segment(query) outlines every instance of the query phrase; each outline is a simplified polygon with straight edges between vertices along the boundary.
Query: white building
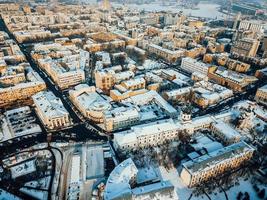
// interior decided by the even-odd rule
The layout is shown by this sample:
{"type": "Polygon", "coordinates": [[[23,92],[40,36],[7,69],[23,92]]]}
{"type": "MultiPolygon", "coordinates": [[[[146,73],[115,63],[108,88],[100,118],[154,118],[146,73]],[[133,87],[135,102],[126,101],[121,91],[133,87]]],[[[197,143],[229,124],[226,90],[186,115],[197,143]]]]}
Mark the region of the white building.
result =
{"type": "Polygon", "coordinates": [[[81,83],[85,80],[85,76],[84,67],[88,64],[89,56],[88,52],[83,51],[78,49],[75,45],[64,45],[57,43],[51,44],[36,44],[32,52],[32,56],[38,64],[38,66],[48,74],[59,88],[63,90],[81,83]]]}
{"type": "Polygon", "coordinates": [[[107,132],[108,131],[112,131],[117,130],[122,128],[126,128],[136,124],[139,122],[141,117],[137,109],[135,108],[119,107],[109,111],[105,112],[104,117],[104,126],[107,132]]]}
{"type": "Polygon", "coordinates": [[[8,137],[3,138],[5,139],[11,139],[17,137],[19,137],[23,135],[40,133],[42,132],[41,127],[36,123],[36,119],[32,114],[31,110],[29,106],[24,106],[26,107],[20,107],[15,109],[9,110],[4,113],[5,117],[2,126],[6,123],[8,129],[4,129],[3,134],[8,137]]]}
{"type": "Polygon", "coordinates": [[[214,135],[218,137],[220,139],[226,144],[230,144],[239,142],[241,138],[241,137],[240,133],[228,124],[222,121],[218,120],[217,122],[213,123],[212,124],[211,129],[214,135]]]}
{"type": "Polygon", "coordinates": [[[208,74],[209,66],[207,64],[200,62],[199,62],[196,60],[192,58],[188,57],[182,59],[181,68],[186,71],[190,73],[198,72],[203,74],[206,75],[208,74]]]}
{"type": "Polygon", "coordinates": [[[80,155],[75,154],[75,155],[72,156],[72,160],[70,172],[70,177],[68,187],[68,195],[67,199],[70,200],[75,200],[79,199],[80,189],[80,178],[81,180],[80,172],[81,160],[80,155]]]}
{"type": "MultiPolygon", "coordinates": [[[[168,181],[158,181],[153,183],[146,184],[142,184],[142,186],[138,186],[136,183],[139,176],[139,171],[131,158],[125,160],[114,168],[114,169],[109,176],[105,188],[104,195],[104,199],[107,200],[123,199],[142,200],[148,199],[155,200],[177,200],[178,198],[173,185],[168,181]]],[[[145,174],[142,171],[142,179],[149,176],[149,172],[145,174]]]]}
{"type": "Polygon", "coordinates": [[[36,160],[34,159],[30,160],[27,160],[29,161],[23,162],[21,163],[11,167],[10,169],[12,178],[15,179],[20,177],[23,176],[30,174],[36,171],[36,162],[35,164],[36,160]]]}
{"type": "Polygon", "coordinates": [[[254,150],[255,149],[244,142],[239,142],[223,148],[193,159],[184,163],[183,168],[180,175],[184,183],[189,187],[193,187],[202,183],[210,180],[214,177],[218,177],[226,171],[238,168],[241,164],[248,160],[252,157],[254,150]]]}
{"type": "Polygon", "coordinates": [[[69,92],[70,98],[72,102],[82,114],[85,117],[99,123],[102,123],[104,119],[104,112],[110,110],[111,108],[111,104],[96,92],[96,88],[93,86],[89,86],[85,84],[79,84],[81,85],[77,85],[74,89],[69,92]]]}
{"type": "Polygon", "coordinates": [[[127,131],[125,131],[119,132],[114,134],[114,147],[121,150],[132,149],[144,148],[161,144],[168,140],[173,140],[177,138],[178,137],[178,133],[180,129],[180,126],[173,121],[172,119],[167,119],[169,120],[163,120],[146,124],[131,127],[131,129],[127,131]]]}
{"type": "Polygon", "coordinates": [[[70,125],[71,123],[70,117],[68,112],[63,105],[63,104],[60,99],[55,96],[52,92],[48,91],[43,91],[45,92],[40,92],[32,96],[35,106],[37,115],[45,126],[49,129],[56,129],[66,127],[70,125]]]}
{"type": "Polygon", "coordinates": [[[258,21],[251,21],[241,20],[240,24],[239,25],[239,30],[250,30],[254,32],[261,33],[263,33],[264,29],[264,24],[258,21]]]}
{"type": "Polygon", "coordinates": [[[255,96],[255,100],[259,103],[261,103],[265,105],[267,105],[267,84],[257,89],[257,92],[255,96]]]}
{"type": "Polygon", "coordinates": [[[130,100],[133,104],[138,105],[146,105],[150,103],[150,102],[154,102],[155,103],[160,107],[171,117],[176,117],[177,115],[177,110],[170,104],[157,92],[153,90],[152,90],[142,94],[140,94],[130,97],[130,100]]]}

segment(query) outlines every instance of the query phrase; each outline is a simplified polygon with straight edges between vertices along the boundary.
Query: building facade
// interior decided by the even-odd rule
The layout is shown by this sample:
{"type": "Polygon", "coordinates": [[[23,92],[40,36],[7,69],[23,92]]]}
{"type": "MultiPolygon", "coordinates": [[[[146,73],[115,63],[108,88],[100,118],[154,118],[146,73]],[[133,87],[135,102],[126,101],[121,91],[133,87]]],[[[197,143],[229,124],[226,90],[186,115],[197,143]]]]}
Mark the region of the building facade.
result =
{"type": "Polygon", "coordinates": [[[68,126],[71,125],[71,120],[68,112],[63,105],[63,104],[60,99],[55,96],[52,92],[48,91],[44,91],[36,94],[32,96],[37,114],[40,119],[46,128],[51,130],[54,129],[60,129],[68,126]]]}
{"type": "Polygon", "coordinates": [[[241,143],[236,143],[231,145],[204,155],[189,161],[183,164],[183,168],[180,175],[184,183],[189,187],[193,187],[210,180],[214,177],[218,177],[228,170],[232,170],[237,168],[245,162],[251,159],[253,155],[254,149],[250,146],[244,142],[239,142],[241,143]]]}

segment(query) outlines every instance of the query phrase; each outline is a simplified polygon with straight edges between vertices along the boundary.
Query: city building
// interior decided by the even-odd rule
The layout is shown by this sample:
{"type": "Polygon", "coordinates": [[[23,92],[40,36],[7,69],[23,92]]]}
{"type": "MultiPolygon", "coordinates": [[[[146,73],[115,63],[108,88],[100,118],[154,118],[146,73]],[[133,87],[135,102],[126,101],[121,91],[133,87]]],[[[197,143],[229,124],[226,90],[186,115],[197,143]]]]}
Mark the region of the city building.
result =
{"type": "Polygon", "coordinates": [[[240,23],[238,29],[244,31],[248,30],[259,33],[263,33],[264,29],[264,24],[260,22],[262,21],[251,21],[244,20],[240,21],[240,23]]]}
{"type": "Polygon", "coordinates": [[[68,185],[67,198],[69,200],[74,200],[79,199],[80,195],[80,191],[81,177],[80,172],[81,174],[81,159],[80,155],[76,154],[72,156],[71,163],[70,176],[68,185]]]}
{"type": "Polygon", "coordinates": [[[147,50],[150,54],[154,54],[163,59],[169,63],[171,63],[171,64],[176,62],[184,56],[185,51],[183,50],[177,50],[173,51],[162,47],[155,44],[150,44],[149,46],[148,44],[147,50]]]}
{"type": "Polygon", "coordinates": [[[121,85],[128,90],[133,90],[144,89],[146,86],[146,82],[144,78],[137,78],[128,80],[122,82],[121,85]]]}
{"type": "Polygon", "coordinates": [[[240,55],[250,57],[255,57],[259,47],[260,43],[261,42],[255,39],[248,38],[244,38],[235,42],[231,49],[231,53],[240,55]]]}
{"type": "Polygon", "coordinates": [[[189,187],[193,187],[198,185],[204,182],[211,180],[216,177],[223,175],[226,171],[233,170],[241,166],[244,162],[249,161],[252,157],[254,152],[254,148],[253,148],[244,142],[239,142],[223,148],[193,159],[186,162],[182,164],[183,168],[180,175],[184,183],[189,187]]]}
{"type": "Polygon", "coordinates": [[[24,101],[28,99],[33,95],[37,93],[46,89],[46,85],[44,81],[42,80],[36,80],[38,81],[30,82],[20,83],[13,86],[4,88],[0,88],[0,107],[2,107],[16,102],[17,101],[24,101]]]}
{"type": "Polygon", "coordinates": [[[21,107],[4,112],[3,120],[1,125],[2,129],[1,133],[2,137],[0,135],[1,141],[2,141],[10,139],[17,137],[21,137],[21,136],[30,134],[32,135],[37,134],[42,132],[41,128],[36,121],[36,119],[33,114],[29,106],[24,106],[26,107],[21,107]]]}
{"type": "Polygon", "coordinates": [[[89,58],[88,52],[85,55],[84,51],[79,50],[75,45],[64,45],[57,43],[51,44],[36,44],[33,49],[32,54],[33,59],[37,62],[39,67],[47,73],[52,79],[57,86],[62,90],[67,89],[71,87],[79,84],[85,81],[85,71],[84,73],[85,64],[89,58]]]}
{"type": "Polygon", "coordinates": [[[258,89],[256,93],[255,100],[260,103],[267,106],[267,85],[265,85],[259,88],[258,89]]]}
{"type": "Polygon", "coordinates": [[[240,142],[241,137],[240,133],[228,124],[222,121],[215,121],[217,122],[213,123],[212,122],[211,129],[214,136],[219,138],[224,144],[228,145],[234,143],[240,142]]]}
{"type": "Polygon", "coordinates": [[[69,91],[69,96],[71,101],[82,114],[84,117],[98,123],[103,123],[104,121],[104,113],[109,110],[111,109],[111,107],[110,103],[106,100],[99,94],[96,92],[96,88],[93,86],[89,86],[85,84],[81,84],[77,86],[74,89],[69,91]]]}
{"type": "Polygon", "coordinates": [[[114,145],[116,149],[124,151],[125,150],[130,150],[144,148],[151,146],[154,146],[159,145],[163,143],[168,140],[173,140],[178,138],[179,127],[173,120],[169,119],[170,120],[163,120],[146,124],[134,126],[132,126],[130,130],[126,131],[119,132],[114,134],[114,145]]]}
{"type": "Polygon", "coordinates": [[[211,67],[208,73],[208,76],[210,80],[214,81],[220,85],[228,87],[234,91],[235,92],[240,92],[244,91],[252,84],[258,81],[257,77],[245,75],[237,72],[231,71],[228,70],[222,67],[217,67],[213,66],[215,67],[211,67]]]}
{"type": "Polygon", "coordinates": [[[249,71],[251,65],[237,60],[231,59],[229,58],[226,63],[226,65],[228,68],[228,69],[242,73],[244,73],[248,72],[248,69],[249,71]]]}
{"type": "Polygon", "coordinates": [[[171,200],[177,200],[178,198],[173,185],[168,181],[160,181],[155,175],[152,168],[148,168],[144,170],[142,169],[138,169],[131,158],[130,158],[123,161],[123,162],[116,166],[109,176],[105,187],[104,196],[105,200],[125,199],[140,200],[146,199],[148,198],[154,200],[158,199],[171,200]]]}
{"type": "Polygon", "coordinates": [[[220,85],[211,83],[212,82],[204,81],[200,81],[195,83],[192,89],[191,101],[198,105],[198,106],[202,108],[206,108],[210,106],[215,105],[218,103],[228,99],[233,96],[233,91],[227,88],[220,85]]]}
{"type": "Polygon", "coordinates": [[[204,63],[199,62],[196,60],[192,58],[188,57],[182,59],[181,68],[182,69],[190,73],[197,72],[207,75],[208,73],[208,69],[209,71],[210,66],[204,63]]]}
{"type": "Polygon", "coordinates": [[[44,91],[36,94],[32,96],[33,101],[35,106],[36,112],[38,116],[42,122],[45,127],[50,130],[57,129],[61,129],[65,127],[67,127],[71,125],[71,120],[68,112],[63,105],[63,104],[59,98],[55,96],[52,92],[48,91],[44,91]]]}
{"type": "Polygon", "coordinates": [[[113,109],[104,113],[104,122],[105,130],[108,131],[108,132],[130,127],[139,123],[141,117],[137,109],[135,108],[120,107],[113,109]]]}

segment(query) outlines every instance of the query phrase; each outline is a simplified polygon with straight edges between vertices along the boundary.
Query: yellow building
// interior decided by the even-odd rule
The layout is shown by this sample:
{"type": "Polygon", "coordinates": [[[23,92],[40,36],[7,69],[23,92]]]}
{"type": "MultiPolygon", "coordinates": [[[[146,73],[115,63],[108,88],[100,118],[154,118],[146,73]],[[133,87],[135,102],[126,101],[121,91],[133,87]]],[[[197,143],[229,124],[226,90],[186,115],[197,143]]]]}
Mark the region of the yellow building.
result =
{"type": "Polygon", "coordinates": [[[129,90],[128,92],[128,90],[124,92],[117,90],[110,90],[110,97],[111,97],[113,101],[120,101],[136,95],[143,94],[147,92],[147,90],[145,89],[141,89],[137,90],[133,90],[135,91],[129,90]]]}
{"type": "Polygon", "coordinates": [[[96,71],[95,74],[95,81],[96,87],[101,89],[105,91],[108,91],[114,86],[115,82],[113,75],[111,72],[103,71],[96,71]]]}
{"type": "Polygon", "coordinates": [[[255,57],[259,47],[260,43],[261,42],[255,39],[248,38],[244,38],[235,42],[231,49],[231,53],[235,53],[236,54],[245,56],[250,57],[255,57]]]}
{"type": "Polygon", "coordinates": [[[177,50],[173,51],[162,47],[154,44],[150,44],[149,46],[148,44],[148,49],[147,49],[150,54],[154,54],[161,58],[170,63],[175,63],[176,61],[184,56],[184,50],[177,50]]]}
{"type": "Polygon", "coordinates": [[[206,48],[205,48],[201,46],[202,47],[197,47],[193,49],[189,50],[186,50],[185,52],[185,56],[188,57],[195,58],[201,55],[204,55],[206,52],[206,48]]]}
{"type": "Polygon", "coordinates": [[[190,21],[188,25],[190,27],[194,27],[199,28],[203,27],[204,23],[205,22],[199,21],[190,21]]]}
{"type": "Polygon", "coordinates": [[[256,93],[255,99],[256,101],[265,105],[267,105],[267,85],[264,86],[260,88],[259,87],[256,93]]]}
{"type": "Polygon", "coordinates": [[[259,80],[255,77],[242,74],[232,71],[231,71],[224,69],[226,68],[213,66],[213,67],[210,68],[208,74],[209,79],[212,80],[220,85],[225,86],[230,88],[234,91],[237,92],[241,92],[246,90],[247,86],[259,80]]]}
{"type": "Polygon", "coordinates": [[[226,65],[228,68],[228,69],[239,72],[243,73],[247,72],[250,68],[250,64],[245,63],[237,60],[229,59],[228,58],[226,65]]]}
{"type": "Polygon", "coordinates": [[[26,100],[30,98],[33,95],[37,93],[46,89],[46,86],[44,82],[28,82],[26,83],[21,83],[16,85],[12,87],[4,88],[0,88],[0,107],[2,107],[6,105],[14,103],[15,101],[22,100],[26,100]]]}

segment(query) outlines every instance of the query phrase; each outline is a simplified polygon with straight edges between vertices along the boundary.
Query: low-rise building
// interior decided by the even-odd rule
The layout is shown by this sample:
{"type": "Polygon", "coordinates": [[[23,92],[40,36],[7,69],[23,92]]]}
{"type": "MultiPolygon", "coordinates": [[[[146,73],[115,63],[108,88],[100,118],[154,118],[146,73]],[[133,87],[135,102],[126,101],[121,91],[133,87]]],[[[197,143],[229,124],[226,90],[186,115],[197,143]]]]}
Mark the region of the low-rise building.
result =
{"type": "Polygon", "coordinates": [[[181,88],[169,91],[163,93],[163,98],[174,103],[176,102],[183,101],[181,102],[186,101],[187,101],[190,96],[190,95],[192,91],[192,87],[183,87],[185,88],[181,88]]]}
{"type": "Polygon", "coordinates": [[[222,121],[217,121],[214,123],[212,123],[211,128],[213,134],[221,140],[222,140],[224,144],[228,145],[234,143],[236,143],[240,141],[241,137],[240,133],[228,124],[222,121]]]}
{"type": "Polygon", "coordinates": [[[173,120],[169,119],[170,120],[163,120],[142,125],[134,126],[129,130],[120,132],[114,134],[114,144],[115,148],[123,151],[126,150],[131,150],[141,148],[145,148],[151,146],[159,145],[163,143],[168,140],[173,140],[177,138],[178,137],[178,133],[179,127],[173,120]]]}
{"type": "Polygon", "coordinates": [[[241,166],[245,162],[251,159],[253,155],[254,149],[250,146],[244,142],[239,142],[223,148],[193,159],[184,163],[183,168],[180,175],[184,183],[189,187],[193,187],[210,180],[215,177],[219,177],[221,175],[226,171],[232,170],[237,168],[241,166]]]}
{"type": "Polygon", "coordinates": [[[85,117],[94,121],[95,122],[99,123],[103,123],[104,119],[104,113],[109,110],[111,109],[111,107],[110,103],[106,100],[99,94],[96,92],[96,88],[93,86],[89,86],[85,84],[81,84],[77,86],[74,89],[69,91],[70,100],[82,114],[85,117]]]}
{"type": "Polygon", "coordinates": [[[199,62],[196,60],[189,57],[187,57],[182,59],[181,68],[186,71],[190,73],[197,72],[207,75],[208,73],[208,69],[209,71],[210,66],[204,63],[200,62],[199,62]]]}
{"type": "Polygon", "coordinates": [[[239,72],[243,72],[243,73],[247,72],[250,68],[250,64],[245,63],[237,60],[232,59],[228,59],[226,63],[226,67],[227,65],[228,69],[233,70],[239,72]]]}
{"type": "Polygon", "coordinates": [[[51,129],[49,130],[56,129],[60,129],[71,125],[71,120],[68,112],[63,105],[63,104],[60,99],[55,96],[52,92],[48,91],[44,91],[36,94],[32,96],[37,114],[40,119],[46,128],[51,129]]]}
{"type": "Polygon", "coordinates": [[[76,154],[72,156],[71,164],[70,175],[68,186],[67,197],[68,200],[74,200],[79,199],[80,195],[81,176],[80,174],[81,172],[81,158],[79,154],[76,154]]]}
{"type": "Polygon", "coordinates": [[[105,187],[104,196],[104,200],[127,199],[137,200],[148,199],[155,200],[159,199],[170,200],[177,200],[178,198],[173,185],[168,181],[160,181],[156,178],[154,178],[153,168],[148,168],[144,170],[138,169],[131,158],[129,158],[116,166],[109,176],[105,187]]]}
{"type": "Polygon", "coordinates": [[[259,47],[260,43],[261,42],[255,39],[248,38],[244,38],[235,42],[231,49],[231,53],[232,53],[249,57],[255,57],[259,47]]]}
{"type": "Polygon", "coordinates": [[[42,81],[38,81],[34,82],[30,82],[20,83],[14,86],[5,88],[0,88],[0,107],[2,107],[6,105],[8,105],[15,102],[16,101],[22,100],[26,100],[30,98],[33,95],[37,93],[46,89],[46,84],[42,81]]]}
{"type": "Polygon", "coordinates": [[[133,90],[144,89],[146,86],[146,82],[144,78],[134,78],[136,79],[132,79],[125,81],[122,82],[121,85],[128,90],[133,90]]]}
{"type": "Polygon", "coordinates": [[[222,67],[212,67],[209,71],[208,76],[210,80],[214,81],[219,84],[230,88],[235,92],[241,92],[246,90],[248,86],[258,81],[258,80],[256,77],[252,76],[250,76],[238,73],[239,72],[230,71],[222,67]]]}
{"type": "Polygon", "coordinates": [[[3,138],[1,139],[6,140],[11,139],[16,137],[20,137],[24,135],[40,133],[42,132],[41,127],[37,124],[36,119],[32,113],[32,112],[29,106],[24,106],[26,107],[20,107],[15,109],[9,110],[4,113],[4,117],[2,126],[3,134],[3,138]]]}
{"type": "Polygon", "coordinates": [[[256,93],[255,100],[258,102],[263,104],[267,106],[267,85],[265,85],[259,88],[258,89],[256,93]]]}
{"type": "Polygon", "coordinates": [[[155,44],[152,44],[148,45],[147,49],[150,54],[154,54],[158,56],[166,61],[170,63],[174,63],[180,59],[184,56],[185,51],[181,49],[182,50],[177,50],[173,51],[162,47],[155,44]]]}
{"type": "Polygon", "coordinates": [[[21,31],[17,31],[13,32],[14,35],[17,41],[20,43],[26,42],[33,41],[40,39],[45,39],[50,38],[52,37],[52,33],[48,30],[42,30],[38,29],[40,30],[33,30],[21,31]]]}
{"type": "Polygon", "coordinates": [[[200,81],[195,83],[192,89],[192,101],[196,104],[202,108],[206,108],[210,106],[215,105],[218,103],[223,101],[233,96],[233,91],[227,88],[220,85],[211,83],[207,81],[200,81]]]}
{"type": "Polygon", "coordinates": [[[96,87],[101,89],[105,91],[109,91],[114,85],[115,83],[115,79],[114,81],[113,74],[116,72],[103,70],[99,71],[101,70],[95,72],[95,77],[96,87]]]}
{"type": "Polygon", "coordinates": [[[88,61],[89,57],[89,53],[78,49],[75,45],[64,45],[57,43],[51,44],[36,44],[32,52],[32,57],[38,64],[38,66],[48,74],[59,88],[63,90],[81,83],[85,80],[85,74],[84,70],[85,66],[88,61]]]}
{"type": "Polygon", "coordinates": [[[188,50],[186,50],[184,55],[187,57],[193,58],[194,59],[201,55],[204,55],[206,52],[206,48],[202,46],[201,46],[188,50]]]}
{"type": "Polygon", "coordinates": [[[104,126],[107,132],[108,131],[112,131],[124,128],[130,127],[136,124],[140,121],[140,117],[141,117],[137,109],[135,108],[119,107],[110,111],[106,111],[104,115],[104,126]]]}

